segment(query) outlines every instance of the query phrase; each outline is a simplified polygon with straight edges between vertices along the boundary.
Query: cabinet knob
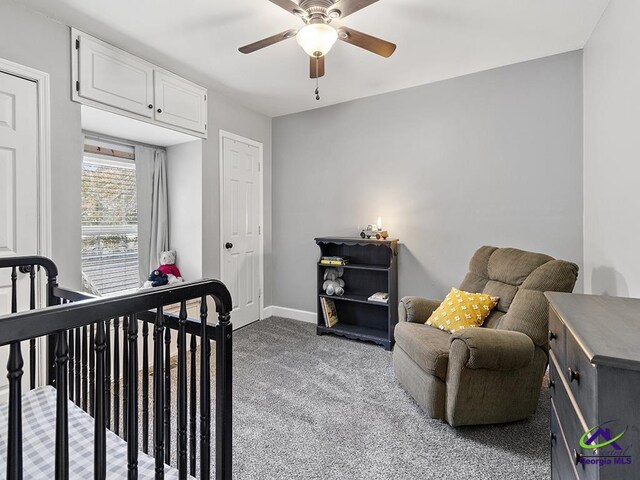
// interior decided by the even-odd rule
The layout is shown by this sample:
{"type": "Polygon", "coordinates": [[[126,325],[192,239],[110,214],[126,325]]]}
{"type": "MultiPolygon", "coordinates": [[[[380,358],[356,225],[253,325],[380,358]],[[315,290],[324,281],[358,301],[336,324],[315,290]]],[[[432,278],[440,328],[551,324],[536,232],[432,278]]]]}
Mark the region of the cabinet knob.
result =
{"type": "Polygon", "coordinates": [[[233,244],[231,242],[227,242],[225,245],[226,250],[227,249],[229,249],[233,248],[233,244]]]}
{"type": "Polygon", "coordinates": [[[552,389],[551,388],[555,389],[555,383],[550,377],[548,380],[548,388],[552,389]]]}
{"type": "Polygon", "coordinates": [[[558,338],[557,336],[554,332],[550,330],[549,333],[549,341],[551,341],[558,338]]]}
{"type": "Polygon", "coordinates": [[[555,433],[551,432],[550,433],[550,443],[552,447],[556,441],[557,437],[555,433]]]}
{"type": "Polygon", "coordinates": [[[157,111],[157,113],[162,113],[162,109],[158,108],[157,111]]]}
{"type": "Polygon", "coordinates": [[[151,104],[149,104],[148,107],[149,109],[153,109],[153,105],[151,104]]]}
{"type": "Polygon", "coordinates": [[[573,369],[569,367],[568,369],[568,373],[569,381],[572,382],[575,380],[577,382],[579,382],[580,376],[579,372],[577,370],[573,370],[573,369]]]}
{"type": "Polygon", "coordinates": [[[573,452],[574,460],[575,465],[578,465],[580,462],[580,460],[582,457],[581,453],[577,452],[574,448],[573,452]]]}

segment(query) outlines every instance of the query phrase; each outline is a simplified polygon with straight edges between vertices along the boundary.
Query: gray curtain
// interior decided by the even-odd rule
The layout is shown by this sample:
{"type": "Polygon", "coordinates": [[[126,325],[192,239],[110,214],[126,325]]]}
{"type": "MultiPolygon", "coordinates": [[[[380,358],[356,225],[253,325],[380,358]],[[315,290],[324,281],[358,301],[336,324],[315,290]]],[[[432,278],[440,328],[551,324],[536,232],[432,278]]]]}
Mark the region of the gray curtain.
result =
{"type": "Polygon", "coordinates": [[[166,165],[167,155],[165,150],[141,146],[135,146],[137,201],[139,268],[140,282],[146,281],[151,271],[158,267],[159,253],[169,249],[169,227],[166,165]]]}

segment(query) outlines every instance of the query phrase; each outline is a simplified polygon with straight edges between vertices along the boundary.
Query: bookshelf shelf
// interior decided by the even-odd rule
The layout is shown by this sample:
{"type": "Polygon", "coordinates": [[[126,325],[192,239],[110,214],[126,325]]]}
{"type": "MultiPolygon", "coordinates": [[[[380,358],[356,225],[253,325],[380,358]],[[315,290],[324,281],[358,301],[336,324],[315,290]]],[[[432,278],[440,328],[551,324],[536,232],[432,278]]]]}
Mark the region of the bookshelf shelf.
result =
{"type": "Polygon", "coordinates": [[[387,339],[387,331],[378,329],[339,323],[330,328],[323,326],[318,326],[318,330],[324,333],[338,335],[353,339],[371,341],[383,344],[387,339]]]}
{"type": "Polygon", "coordinates": [[[368,295],[348,294],[341,296],[332,295],[320,294],[320,297],[328,298],[337,301],[346,301],[353,302],[362,303],[379,306],[387,308],[389,305],[388,303],[376,302],[368,300],[368,295]]]}
{"type": "Polygon", "coordinates": [[[371,264],[373,265],[361,264],[357,264],[351,263],[344,265],[339,266],[335,265],[329,265],[318,263],[318,266],[325,268],[332,267],[339,267],[347,269],[373,270],[374,271],[388,271],[390,267],[386,265],[379,265],[371,264]]]}
{"type": "Polygon", "coordinates": [[[322,237],[315,240],[323,256],[350,257],[351,262],[344,266],[345,295],[341,296],[327,296],[322,288],[325,270],[333,266],[317,263],[317,305],[318,311],[316,332],[318,335],[331,334],[353,339],[372,342],[381,345],[389,351],[394,345],[393,333],[398,320],[397,306],[398,302],[397,271],[398,239],[380,240],[338,237],[322,237]],[[321,302],[322,298],[333,299],[338,319],[338,323],[328,329],[325,325],[321,302]],[[374,302],[367,300],[369,296],[376,292],[389,292],[389,303],[374,302]]]}

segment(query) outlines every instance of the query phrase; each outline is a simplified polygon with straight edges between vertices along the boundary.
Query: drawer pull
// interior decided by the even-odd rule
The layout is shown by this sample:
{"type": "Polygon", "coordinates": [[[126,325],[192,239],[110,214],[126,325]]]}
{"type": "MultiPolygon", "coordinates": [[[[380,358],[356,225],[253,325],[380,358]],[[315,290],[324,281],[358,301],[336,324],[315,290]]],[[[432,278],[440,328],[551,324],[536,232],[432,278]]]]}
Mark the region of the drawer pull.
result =
{"type": "Polygon", "coordinates": [[[575,381],[579,383],[580,377],[580,375],[578,371],[573,369],[569,367],[568,369],[568,373],[569,381],[572,382],[575,380],[575,381]]]}
{"type": "Polygon", "coordinates": [[[557,437],[555,433],[551,432],[550,433],[550,443],[552,447],[556,441],[557,437]]]}
{"type": "Polygon", "coordinates": [[[551,341],[558,338],[557,336],[554,332],[550,330],[549,333],[549,341],[551,341]]]}
{"type": "Polygon", "coordinates": [[[578,465],[580,462],[580,460],[582,457],[581,453],[577,452],[574,448],[573,452],[574,460],[575,465],[578,465]]]}
{"type": "Polygon", "coordinates": [[[548,388],[551,389],[551,388],[555,389],[555,383],[550,377],[548,380],[548,388]]]}

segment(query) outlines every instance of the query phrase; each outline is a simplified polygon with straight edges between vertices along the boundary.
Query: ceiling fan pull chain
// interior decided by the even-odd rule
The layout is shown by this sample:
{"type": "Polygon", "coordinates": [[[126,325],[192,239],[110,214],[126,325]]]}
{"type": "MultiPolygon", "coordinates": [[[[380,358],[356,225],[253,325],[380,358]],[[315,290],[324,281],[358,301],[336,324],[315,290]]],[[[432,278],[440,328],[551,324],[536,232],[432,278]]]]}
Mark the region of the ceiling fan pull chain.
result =
{"type": "Polygon", "coordinates": [[[319,57],[316,56],[316,88],[315,90],[316,100],[320,101],[319,90],[319,79],[318,75],[319,71],[319,57]]]}

